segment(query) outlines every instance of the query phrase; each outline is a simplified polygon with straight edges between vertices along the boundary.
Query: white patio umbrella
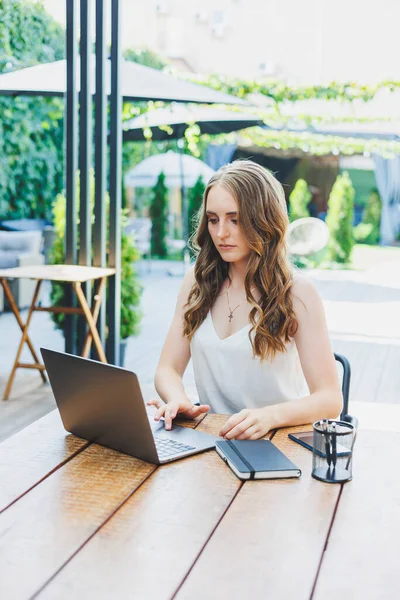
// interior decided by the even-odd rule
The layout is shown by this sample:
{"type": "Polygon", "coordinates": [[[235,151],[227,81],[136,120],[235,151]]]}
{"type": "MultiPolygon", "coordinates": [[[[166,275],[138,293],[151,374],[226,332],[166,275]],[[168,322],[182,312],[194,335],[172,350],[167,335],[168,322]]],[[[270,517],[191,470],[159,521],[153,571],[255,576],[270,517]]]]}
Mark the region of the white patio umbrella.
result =
{"type": "Polygon", "coordinates": [[[177,153],[170,151],[169,152],[152,156],[144,160],[137,165],[125,175],[125,185],[129,187],[153,187],[156,183],[159,175],[162,171],[165,176],[165,183],[167,187],[193,187],[200,175],[206,184],[215,171],[202,161],[190,155],[177,153]]]}
{"type": "MultiPolygon", "coordinates": [[[[168,102],[190,102],[206,104],[210,103],[248,105],[248,103],[231,95],[219,92],[208,87],[181,80],[158,70],[143,66],[133,62],[123,60],[121,64],[121,89],[124,100],[130,101],[161,100],[168,102]]],[[[63,96],[66,92],[66,60],[61,60],[22,69],[0,75],[0,95],[55,96],[63,96]]],[[[105,79],[110,90],[110,60],[107,59],[105,79]]],[[[91,79],[94,93],[95,71],[95,61],[93,57],[91,79]]],[[[79,91],[80,73],[80,64],[78,60],[77,71],[77,88],[79,91]]]]}
{"type": "MultiPolygon", "coordinates": [[[[180,187],[181,191],[182,213],[182,224],[185,247],[188,240],[188,208],[186,194],[186,188],[193,187],[200,176],[202,177],[204,182],[207,183],[215,171],[202,161],[192,156],[186,154],[169,151],[169,152],[152,156],[142,161],[126,174],[124,182],[127,187],[154,187],[161,172],[165,174],[165,183],[167,187],[180,187]]],[[[188,255],[185,249],[184,258],[188,255]]]]}

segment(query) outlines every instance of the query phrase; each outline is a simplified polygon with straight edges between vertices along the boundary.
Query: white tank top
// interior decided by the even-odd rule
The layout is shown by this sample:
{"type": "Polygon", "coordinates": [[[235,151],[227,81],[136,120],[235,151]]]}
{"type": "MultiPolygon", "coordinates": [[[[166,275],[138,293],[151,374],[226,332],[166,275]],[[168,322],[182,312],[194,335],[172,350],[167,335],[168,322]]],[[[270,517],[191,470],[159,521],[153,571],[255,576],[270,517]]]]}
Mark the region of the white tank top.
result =
{"type": "Polygon", "coordinates": [[[210,405],[213,412],[224,414],[231,414],[246,408],[258,408],[303,397],[309,394],[308,387],[301,366],[296,346],[294,340],[286,345],[286,352],[278,352],[274,359],[261,361],[258,357],[253,357],[252,347],[248,336],[251,325],[246,326],[227,338],[223,339],[219,338],[213,323],[210,311],[206,318],[194,335],[191,342],[191,354],[195,379],[200,403],[210,405]]]}

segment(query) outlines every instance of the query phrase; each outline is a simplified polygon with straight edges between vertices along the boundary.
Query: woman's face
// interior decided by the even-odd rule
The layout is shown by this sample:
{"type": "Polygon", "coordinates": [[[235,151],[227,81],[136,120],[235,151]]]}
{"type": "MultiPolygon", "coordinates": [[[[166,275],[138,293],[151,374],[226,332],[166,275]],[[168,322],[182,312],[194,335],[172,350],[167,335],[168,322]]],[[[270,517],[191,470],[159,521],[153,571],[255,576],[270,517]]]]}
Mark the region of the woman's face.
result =
{"type": "Polygon", "coordinates": [[[208,223],[208,230],[214,244],[224,261],[232,263],[240,261],[247,260],[251,251],[242,233],[238,224],[238,209],[237,202],[228,190],[222,185],[216,184],[210,190],[208,194],[206,206],[206,212],[208,223]]]}

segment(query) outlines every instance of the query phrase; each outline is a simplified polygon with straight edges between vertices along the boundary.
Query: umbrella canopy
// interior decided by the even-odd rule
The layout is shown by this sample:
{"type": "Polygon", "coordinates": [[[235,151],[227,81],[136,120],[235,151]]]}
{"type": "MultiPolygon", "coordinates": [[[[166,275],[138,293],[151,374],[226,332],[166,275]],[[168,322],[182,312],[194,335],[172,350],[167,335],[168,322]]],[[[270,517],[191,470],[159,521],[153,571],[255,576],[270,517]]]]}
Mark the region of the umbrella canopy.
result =
{"type": "MultiPolygon", "coordinates": [[[[206,104],[211,103],[247,105],[247,103],[233,96],[216,91],[204,86],[181,80],[157,70],[128,61],[121,61],[121,89],[124,100],[131,101],[143,101],[152,100],[201,103],[206,104]]],[[[0,75],[0,95],[58,96],[63,96],[66,92],[66,60],[61,60],[50,63],[42,64],[0,75]]],[[[110,60],[106,60],[106,78],[108,90],[110,94],[110,60]]],[[[92,84],[94,93],[95,71],[95,61],[92,60],[92,84]]],[[[78,60],[77,77],[77,89],[79,89],[80,73],[78,60]]]]}
{"type": "Polygon", "coordinates": [[[281,113],[286,117],[292,117],[294,122],[299,121],[300,125],[296,127],[291,124],[286,128],[291,130],[308,131],[325,135],[335,135],[343,137],[355,137],[394,140],[398,140],[400,135],[400,90],[391,91],[381,90],[368,102],[359,99],[348,102],[329,101],[317,99],[312,99],[283,103],[280,108],[281,113]],[[321,118],[322,122],[306,129],[301,125],[307,116],[312,120],[316,114],[321,118]],[[352,118],[362,118],[366,121],[353,121],[352,118]]]}
{"type": "Polygon", "coordinates": [[[152,156],[144,160],[125,175],[125,185],[128,187],[152,187],[156,184],[158,177],[162,171],[165,175],[165,183],[167,187],[193,187],[200,175],[206,184],[215,171],[200,160],[189,155],[176,153],[169,150],[169,152],[152,156]]]}
{"type": "Polygon", "coordinates": [[[259,117],[241,112],[236,112],[209,107],[175,105],[170,107],[150,111],[124,123],[123,141],[144,141],[143,128],[150,128],[152,132],[152,140],[157,141],[182,138],[188,126],[194,123],[198,125],[202,134],[212,134],[227,133],[258,125],[263,125],[263,121],[259,117]],[[159,128],[161,126],[168,126],[168,131],[159,128]]]}

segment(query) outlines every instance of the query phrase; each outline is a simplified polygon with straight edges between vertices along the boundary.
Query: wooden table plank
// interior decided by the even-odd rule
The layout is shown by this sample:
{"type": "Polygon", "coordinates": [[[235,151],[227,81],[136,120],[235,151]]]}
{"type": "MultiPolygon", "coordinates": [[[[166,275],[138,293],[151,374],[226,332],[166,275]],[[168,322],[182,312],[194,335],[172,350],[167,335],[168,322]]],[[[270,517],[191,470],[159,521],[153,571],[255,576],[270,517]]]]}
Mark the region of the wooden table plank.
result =
{"type": "Polygon", "coordinates": [[[400,478],[398,472],[398,461],[400,442],[400,433],[360,430],[358,434],[354,450],[353,480],[344,486],[338,509],[322,564],[314,596],[315,600],[352,599],[372,600],[398,597],[400,588],[399,564],[400,548],[400,478]]]}
{"type": "MultiPolygon", "coordinates": [[[[311,477],[311,453],[287,439],[288,431],[307,429],[301,427],[281,430],[273,440],[303,471],[302,480],[259,481],[242,484],[213,451],[164,466],[154,471],[152,466],[122,454],[94,445],[86,448],[0,515],[0,598],[24,599],[33,596],[49,600],[76,597],[153,599],[173,598],[184,599],[258,596],[272,598],[309,599],[341,487],[315,481],[311,477]]],[[[395,434],[359,431],[355,455],[355,481],[345,484],[316,590],[316,599],[333,598],[333,593],[342,592],[340,597],[378,598],[383,578],[392,586],[395,581],[395,559],[398,555],[400,534],[397,514],[400,492],[396,477],[399,436],[395,434]],[[377,564],[371,572],[368,592],[358,595],[361,569],[371,565],[371,548],[375,548],[374,537],[378,540],[375,551],[385,557],[391,551],[388,567],[377,564]],[[358,530],[368,532],[352,550],[358,559],[352,561],[343,550],[354,532],[354,523],[358,530]],[[348,583],[347,589],[320,588],[326,579],[331,584],[332,572],[348,583]],[[351,577],[344,576],[343,565],[347,560],[351,577]],[[384,545],[385,536],[390,534],[391,545],[388,550],[384,545]],[[384,457],[386,475],[379,477],[384,457]],[[353,495],[359,472],[363,474],[353,495]],[[373,500],[366,490],[374,491],[373,500]],[[392,438],[385,446],[386,435],[392,438]]],[[[217,433],[226,416],[209,415],[197,427],[203,431],[217,433]]],[[[366,424],[363,414],[359,414],[361,424],[366,424]]],[[[384,598],[390,595],[384,587],[384,598]]]]}
{"type": "MultiPolygon", "coordinates": [[[[241,483],[213,450],[205,453],[160,467],[151,476],[114,516],[85,546],[38,596],[39,600],[89,597],[97,600],[115,598],[133,598],[137,600],[160,600],[171,598],[210,536],[240,487],[241,483]],[[100,575],[97,566],[102,566],[100,575]]],[[[226,417],[207,416],[197,429],[216,434],[226,417]]]]}
{"type": "MultiPolygon", "coordinates": [[[[0,598],[10,598],[16,600],[29,598],[64,565],[143,481],[157,467],[121,453],[93,444],[84,450],[10,507],[0,515],[0,598]]],[[[98,565],[94,565],[93,574],[101,580],[103,574],[98,565]]]]}
{"type": "Polygon", "coordinates": [[[294,599],[301,600],[310,596],[341,487],[322,483],[311,478],[312,453],[286,438],[289,431],[310,429],[303,427],[279,430],[273,439],[274,443],[303,470],[301,480],[278,480],[246,482],[234,500],[231,506],[176,596],[180,600],[186,599],[223,598],[237,599],[248,598],[294,599]]]}
{"type": "Polygon", "coordinates": [[[87,445],[86,441],[66,433],[62,425],[58,411],[53,411],[33,424],[0,444],[0,513],[11,503],[39,482],[55,469],[70,459],[87,445]]]}

